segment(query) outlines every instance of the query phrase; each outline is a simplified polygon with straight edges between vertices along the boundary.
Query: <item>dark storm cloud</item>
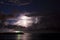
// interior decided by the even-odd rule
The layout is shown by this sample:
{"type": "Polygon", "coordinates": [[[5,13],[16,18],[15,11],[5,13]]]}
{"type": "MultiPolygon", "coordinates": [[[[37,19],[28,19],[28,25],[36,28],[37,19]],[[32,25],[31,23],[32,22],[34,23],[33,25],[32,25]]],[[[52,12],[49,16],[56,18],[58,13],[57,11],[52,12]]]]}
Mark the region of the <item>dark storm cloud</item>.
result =
{"type": "MultiPolygon", "coordinates": [[[[34,13],[34,14],[32,13],[34,15],[34,14],[37,14],[37,15],[48,15],[49,14],[49,15],[56,12],[56,13],[59,12],[60,10],[59,10],[60,8],[59,8],[60,6],[59,6],[59,1],[57,0],[56,1],[53,1],[53,0],[32,0],[31,4],[22,6],[20,5],[19,7],[18,5],[14,4],[13,5],[6,5],[6,4],[2,4],[0,5],[0,11],[3,11],[4,12],[4,14],[12,14],[12,13],[16,13],[14,12],[15,9],[19,10],[20,11],[23,12],[23,11],[30,11],[30,12],[39,12],[39,13],[34,13]]],[[[0,0],[1,1],[1,0],[0,0]]],[[[2,1],[3,1],[3,0],[2,1]]],[[[22,0],[21,0],[22,1],[22,0]]],[[[17,13],[17,12],[16,12],[17,13]]]]}
{"type": "MultiPolygon", "coordinates": [[[[53,0],[32,0],[32,3],[28,5],[25,6],[18,6],[14,4],[14,5],[9,5],[8,6],[6,4],[4,4],[4,7],[2,6],[1,8],[2,10],[6,11],[6,12],[11,11],[13,8],[17,8],[18,10],[22,10],[23,11],[23,10],[27,10],[27,11],[47,11],[48,9],[49,11],[53,11],[54,9],[59,9],[59,2],[58,1],[53,1],[53,0]],[[2,7],[4,8],[2,9],[2,7]],[[8,11],[5,10],[8,10],[8,11]],[[8,8],[8,9],[7,9],[8,8]]],[[[22,0],[21,0],[22,1],[22,0]]]]}

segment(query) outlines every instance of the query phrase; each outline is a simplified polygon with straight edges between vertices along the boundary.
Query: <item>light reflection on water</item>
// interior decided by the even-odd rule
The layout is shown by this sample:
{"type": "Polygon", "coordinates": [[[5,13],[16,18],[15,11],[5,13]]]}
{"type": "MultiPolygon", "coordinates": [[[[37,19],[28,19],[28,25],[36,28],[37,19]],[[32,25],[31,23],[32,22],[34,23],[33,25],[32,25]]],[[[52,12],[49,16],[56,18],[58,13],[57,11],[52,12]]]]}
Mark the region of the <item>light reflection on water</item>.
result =
{"type": "Polygon", "coordinates": [[[54,39],[60,39],[60,34],[60,33],[56,34],[58,33],[30,33],[18,34],[14,34],[8,33],[10,34],[0,34],[0,39],[3,40],[44,40],[49,39],[47,40],[52,39],[56,40],[54,39]],[[59,38],[57,38],[58,36],[59,38]]]}
{"type": "Polygon", "coordinates": [[[31,38],[30,34],[31,35],[32,34],[28,33],[21,34],[17,33],[0,33],[0,39],[3,40],[30,40],[31,38]]]}
{"type": "Polygon", "coordinates": [[[17,34],[17,36],[16,40],[30,40],[31,38],[31,34],[29,33],[23,33],[25,34],[20,35],[22,34],[17,34]]]}

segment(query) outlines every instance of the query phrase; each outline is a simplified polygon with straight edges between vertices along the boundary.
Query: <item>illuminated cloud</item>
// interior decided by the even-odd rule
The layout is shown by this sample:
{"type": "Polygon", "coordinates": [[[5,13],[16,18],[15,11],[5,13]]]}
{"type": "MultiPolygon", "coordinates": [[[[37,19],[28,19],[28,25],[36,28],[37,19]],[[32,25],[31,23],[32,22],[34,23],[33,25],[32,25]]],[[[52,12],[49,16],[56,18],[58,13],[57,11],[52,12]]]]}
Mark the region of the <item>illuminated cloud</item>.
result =
{"type": "Polygon", "coordinates": [[[24,16],[20,16],[19,15],[18,20],[15,24],[14,22],[15,25],[20,25],[24,27],[26,27],[31,26],[33,22],[32,17],[28,17],[23,15],[24,16]]]}
{"type": "Polygon", "coordinates": [[[37,24],[39,20],[38,21],[38,17],[32,16],[26,16],[27,13],[23,14],[20,14],[18,17],[14,18],[6,19],[9,21],[10,19],[10,22],[5,22],[11,25],[15,25],[24,27],[28,27],[34,25],[32,24],[37,24]]]}

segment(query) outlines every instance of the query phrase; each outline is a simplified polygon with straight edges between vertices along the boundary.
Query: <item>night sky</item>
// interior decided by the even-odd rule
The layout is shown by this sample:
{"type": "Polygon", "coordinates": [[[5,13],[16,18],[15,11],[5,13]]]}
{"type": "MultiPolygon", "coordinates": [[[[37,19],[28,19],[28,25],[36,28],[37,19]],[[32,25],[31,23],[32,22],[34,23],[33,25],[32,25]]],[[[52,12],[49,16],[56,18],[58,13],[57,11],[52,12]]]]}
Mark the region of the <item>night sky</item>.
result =
{"type": "Polygon", "coordinates": [[[58,4],[60,4],[58,0],[54,1],[56,0],[52,1],[54,0],[32,0],[32,2],[28,5],[21,5],[19,6],[15,4],[9,5],[4,4],[0,4],[0,11],[2,11],[6,14],[11,14],[11,11],[15,9],[16,9],[23,12],[23,11],[34,12],[46,12],[44,11],[49,12],[59,11],[60,9],[60,5],[58,4]]]}
{"type": "MultiPolygon", "coordinates": [[[[42,19],[41,17],[41,21],[40,19],[41,22],[37,25],[40,26],[38,27],[39,31],[40,29],[39,27],[43,27],[43,28],[46,27],[56,27],[60,28],[60,15],[58,16],[55,15],[51,16],[52,14],[60,14],[60,1],[56,0],[32,0],[32,2],[31,3],[27,5],[23,5],[11,4],[7,5],[6,2],[3,4],[0,3],[0,12],[3,12],[3,14],[12,14],[12,11],[17,10],[22,12],[26,11],[26,12],[38,12],[40,13],[36,13],[36,14],[40,16],[41,15],[44,15],[51,14],[51,15],[46,17],[45,15],[42,19]],[[40,14],[40,15],[39,15],[39,14],[40,14]]],[[[32,13],[34,16],[35,13],[34,14],[32,13]]],[[[33,29],[35,27],[34,25],[33,29]]],[[[0,1],[1,3],[1,0],[0,1]]],[[[52,29],[53,29],[54,28],[52,28],[52,29]]]]}

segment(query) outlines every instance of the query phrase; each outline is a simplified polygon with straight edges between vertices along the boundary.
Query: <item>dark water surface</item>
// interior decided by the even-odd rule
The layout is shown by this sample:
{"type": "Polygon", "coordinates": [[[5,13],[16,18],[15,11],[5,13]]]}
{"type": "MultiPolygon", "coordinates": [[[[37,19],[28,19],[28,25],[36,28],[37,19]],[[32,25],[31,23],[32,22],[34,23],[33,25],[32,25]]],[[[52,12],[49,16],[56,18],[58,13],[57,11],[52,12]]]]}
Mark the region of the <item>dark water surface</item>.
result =
{"type": "Polygon", "coordinates": [[[27,33],[21,34],[9,33],[0,33],[0,40],[60,40],[60,33],[27,33]]]}

